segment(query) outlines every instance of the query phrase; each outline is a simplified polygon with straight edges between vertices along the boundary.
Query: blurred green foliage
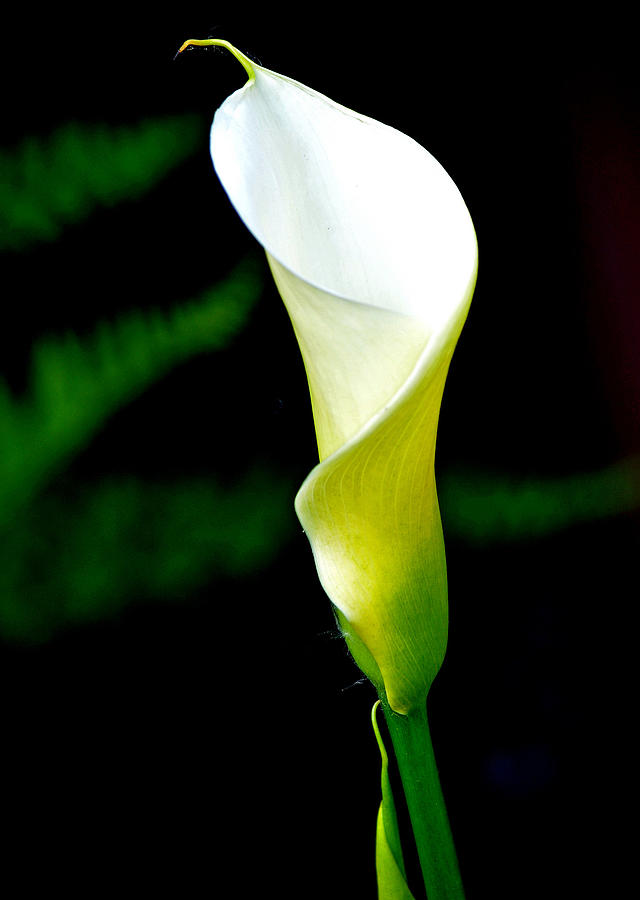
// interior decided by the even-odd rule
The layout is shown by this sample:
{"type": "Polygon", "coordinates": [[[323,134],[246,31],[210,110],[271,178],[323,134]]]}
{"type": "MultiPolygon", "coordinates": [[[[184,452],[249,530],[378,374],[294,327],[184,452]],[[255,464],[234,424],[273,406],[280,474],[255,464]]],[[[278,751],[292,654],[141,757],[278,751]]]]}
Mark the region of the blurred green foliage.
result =
{"type": "Polygon", "coordinates": [[[630,458],[595,472],[579,473],[553,479],[519,479],[514,476],[464,471],[446,473],[438,482],[446,534],[479,544],[525,540],[554,533],[583,522],[594,521],[640,509],[640,459],[630,458]]]}
{"type": "Polygon", "coordinates": [[[109,415],[174,366],[200,352],[222,348],[244,325],[259,294],[261,280],[256,266],[248,261],[243,263],[225,280],[194,301],[183,304],[168,312],[157,310],[134,311],[112,323],[101,322],[91,336],[82,340],[73,335],[39,342],[34,349],[29,396],[18,400],[12,397],[6,385],[0,380],[0,525],[7,522],[13,514],[71,454],[81,449],[109,415]]]}
{"type": "MultiPolygon", "coordinates": [[[[294,490],[282,476],[255,468],[238,485],[222,487],[209,477],[182,483],[146,483],[134,477],[81,485],[64,476],[49,484],[74,454],[81,451],[112,414],[177,365],[199,353],[220,350],[243,328],[260,293],[262,278],[254,261],[248,260],[199,297],[167,311],[156,309],[134,310],[111,322],[101,321],[87,338],[71,334],[39,340],[32,349],[29,386],[25,396],[14,396],[0,377],[0,636],[29,642],[47,639],[65,626],[112,615],[134,599],[179,597],[214,576],[232,578],[268,562],[292,525],[285,496],[294,490]]],[[[108,206],[137,197],[201,145],[205,128],[197,116],[177,116],[145,121],[134,127],[66,125],[47,139],[27,138],[13,151],[0,151],[0,250],[24,250],[34,242],[58,239],[65,225],[79,222],[99,206],[108,206]]]]}
{"type": "MultiPolygon", "coordinates": [[[[44,493],[18,514],[0,542],[0,634],[7,639],[31,642],[46,640],[65,627],[92,622],[119,614],[131,601],[178,600],[219,578],[242,578],[268,564],[292,534],[295,526],[290,507],[296,486],[280,474],[257,467],[245,475],[238,484],[224,488],[205,476],[179,482],[146,482],[132,477],[105,480],[95,485],[62,484],[44,493]]],[[[211,588],[212,600],[216,599],[215,588],[211,588]]]]}
{"type": "Polygon", "coordinates": [[[79,222],[96,209],[135,199],[196,150],[204,138],[203,124],[197,116],[183,115],[145,120],[133,126],[112,127],[102,124],[93,125],[72,123],[62,126],[46,139],[34,136],[24,138],[19,146],[11,150],[0,150],[0,250],[21,250],[35,242],[57,240],[65,226],[79,222]]]}

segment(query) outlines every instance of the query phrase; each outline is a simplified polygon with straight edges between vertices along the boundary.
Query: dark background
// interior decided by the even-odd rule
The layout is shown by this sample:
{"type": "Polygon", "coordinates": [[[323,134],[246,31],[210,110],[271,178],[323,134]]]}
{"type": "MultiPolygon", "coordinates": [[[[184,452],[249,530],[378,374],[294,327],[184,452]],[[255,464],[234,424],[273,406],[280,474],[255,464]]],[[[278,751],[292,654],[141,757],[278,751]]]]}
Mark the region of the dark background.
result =
{"type": "MultiPolygon", "coordinates": [[[[217,578],[173,604],[146,602],[103,622],[68,629],[35,646],[6,640],[1,645],[3,880],[16,879],[18,897],[36,882],[88,897],[114,890],[182,896],[375,897],[374,836],[380,760],[368,721],[374,694],[345,654],[293,510],[294,490],[317,460],[303,368],[281,302],[268,282],[250,326],[228,351],[188,362],[114,417],[63,475],[80,484],[123,472],[140,478],[206,474],[230,483],[258,458],[291,476],[291,537],[271,564],[247,577],[217,578]]],[[[339,102],[399,128],[426,146],[452,175],[472,212],[481,252],[477,291],[447,385],[439,433],[438,472],[468,468],[542,480],[593,471],[640,453],[638,259],[640,177],[636,64],[625,19],[480,13],[429,14],[424,22],[398,4],[373,17],[367,6],[225,7],[182,3],[179,12],[114,4],[86,13],[15,11],[4,17],[2,146],[13,147],[25,134],[45,135],[65,121],[133,123],[145,116],[196,112],[204,122],[245,77],[237,62],[220,52],[193,51],[171,60],[186,37],[223,36],[262,64],[322,91],[339,102]]],[[[637,602],[638,517],[633,512],[521,541],[475,545],[449,534],[443,505],[450,578],[451,635],[448,656],[430,699],[433,738],[469,899],[623,895],[634,866],[626,813],[633,787],[630,721],[635,717],[635,649],[631,617],[637,602]]],[[[136,307],[172,305],[212,284],[255,246],[216,181],[204,132],[202,149],[143,201],[97,214],[55,243],[3,255],[2,367],[13,390],[23,390],[32,341],[136,307]]]]}

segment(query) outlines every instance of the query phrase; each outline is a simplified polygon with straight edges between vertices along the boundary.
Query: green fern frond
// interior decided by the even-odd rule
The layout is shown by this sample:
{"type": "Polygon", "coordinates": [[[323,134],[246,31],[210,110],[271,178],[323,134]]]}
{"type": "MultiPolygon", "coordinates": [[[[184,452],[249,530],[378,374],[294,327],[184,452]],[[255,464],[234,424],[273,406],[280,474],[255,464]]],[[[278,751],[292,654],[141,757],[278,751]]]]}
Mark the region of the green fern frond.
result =
{"type": "Polygon", "coordinates": [[[144,120],[134,126],[111,127],[104,124],[91,125],[74,123],[63,125],[47,138],[29,136],[13,151],[0,150],[0,250],[20,250],[35,242],[52,241],[59,237],[64,227],[80,222],[97,208],[110,206],[138,197],[197,149],[203,137],[203,123],[197,115],[182,115],[144,120]]]}
{"type": "Polygon", "coordinates": [[[468,471],[448,472],[441,477],[439,492],[444,524],[447,535],[478,544],[524,540],[555,533],[584,522],[596,521],[640,509],[640,459],[633,457],[613,464],[599,471],[574,474],[558,478],[521,480],[511,476],[468,471]]]}
{"type": "Polygon", "coordinates": [[[0,525],[41,486],[50,474],[58,469],[70,455],[83,447],[108,416],[177,364],[200,352],[221,348],[242,329],[259,294],[261,282],[258,267],[246,260],[225,280],[195,300],[168,312],[157,310],[133,312],[112,323],[102,322],[90,337],[81,339],[74,335],[42,341],[34,347],[30,391],[24,402],[14,399],[0,379],[0,525]]]}
{"type": "Polygon", "coordinates": [[[256,468],[232,488],[224,488],[208,477],[173,483],[148,483],[131,478],[107,480],[91,486],[69,485],[66,491],[47,490],[17,516],[0,543],[0,638],[33,643],[48,639],[65,627],[111,618],[136,601],[178,600],[217,579],[243,577],[266,567],[290,537],[294,528],[289,506],[296,485],[286,476],[256,468]]]}

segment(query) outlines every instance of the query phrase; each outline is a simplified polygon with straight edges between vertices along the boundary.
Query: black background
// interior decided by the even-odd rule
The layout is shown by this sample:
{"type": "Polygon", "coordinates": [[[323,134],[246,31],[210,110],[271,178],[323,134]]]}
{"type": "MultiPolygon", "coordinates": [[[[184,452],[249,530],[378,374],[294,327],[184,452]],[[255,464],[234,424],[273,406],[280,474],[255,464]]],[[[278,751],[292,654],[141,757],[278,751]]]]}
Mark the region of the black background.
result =
{"type": "MultiPolygon", "coordinates": [[[[474,218],[481,253],[477,291],[448,382],[439,432],[438,468],[466,465],[537,478],[588,471],[638,452],[637,272],[638,116],[636,62],[625,19],[535,13],[433,12],[422,19],[398,3],[375,14],[365,5],[225,7],[189,4],[163,14],[152,4],[112,5],[74,15],[55,7],[3,13],[3,145],[14,146],[24,134],[46,134],[66,120],[133,123],[145,116],[194,111],[207,123],[220,102],[245,79],[236,61],[220,52],[193,51],[171,60],[184,38],[214,35],[228,39],[258,61],[410,134],[431,151],[455,179],[474,218]],[[612,264],[602,249],[607,234],[619,252],[612,264]]],[[[373,851],[380,762],[368,719],[374,697],[334,635],[333,620],[300,530],[272,566],[256,577],[212,584],[176,607],[146,605],[103,625],[72,631],[41,647],[1,647],[3,880],[16,879],[7,897],[31,892],[34,882],[83,896],[131,892],[182,896],[374,897],[373,851]]],[[[430,700],[433,737],[469,899],[622,895],[635,864],[625,814],[633,787],[629,724],[635,716],[635,658],[631,617],[637,600],[637,517],[624,516],[523,543],[477,548],[448,539],[451,625],[449,653],[430,700]]],[[[206,136],[200,153],[144,201],[100,213],[57,243],[3,258],[2,368],[16,391],[23,385],[33,338],[71,326],[81,332],[101,318],[135,306],[170,305],[207,287],[255,245],[226,199],[210,165],[206,136]]],[[[276,464],[301,482],[317,458],[304,374],[289,326],[274,289],[268,286],[249,331],[231,351],[187,365],[118,416],[71,467],[75,478],[92,479],[107,473],[212,473],[231,480],[256,457],[276,464]]]]}

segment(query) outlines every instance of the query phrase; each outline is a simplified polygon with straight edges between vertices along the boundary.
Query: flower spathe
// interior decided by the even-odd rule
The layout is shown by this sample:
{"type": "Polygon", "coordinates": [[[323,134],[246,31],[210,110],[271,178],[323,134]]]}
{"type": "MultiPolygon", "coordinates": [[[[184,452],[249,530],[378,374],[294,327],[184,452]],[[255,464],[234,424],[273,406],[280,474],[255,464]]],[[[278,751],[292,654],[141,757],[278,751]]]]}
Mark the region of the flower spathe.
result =
{"type": "Polygon", "coordinates": [[[445,555],[434,473],[437,424],[447,369],[471,300],[477,271],[477,245],[470,215],[452,179],[425,149],[403,133],[344,107],[297,82],[256,65],[232,48],[251,76],[216,112],[211,133],[211,152],[215,169],[234,207],[265,250],[276,283],[291,319],[307,371],[320,458],[297,494],[296,511],[311,544],[320,580],[336,609],[341,627],[357,662],[398,713],[406,714],[423,702],[443,659],[447,640],[447,593],[445,555]]]}

